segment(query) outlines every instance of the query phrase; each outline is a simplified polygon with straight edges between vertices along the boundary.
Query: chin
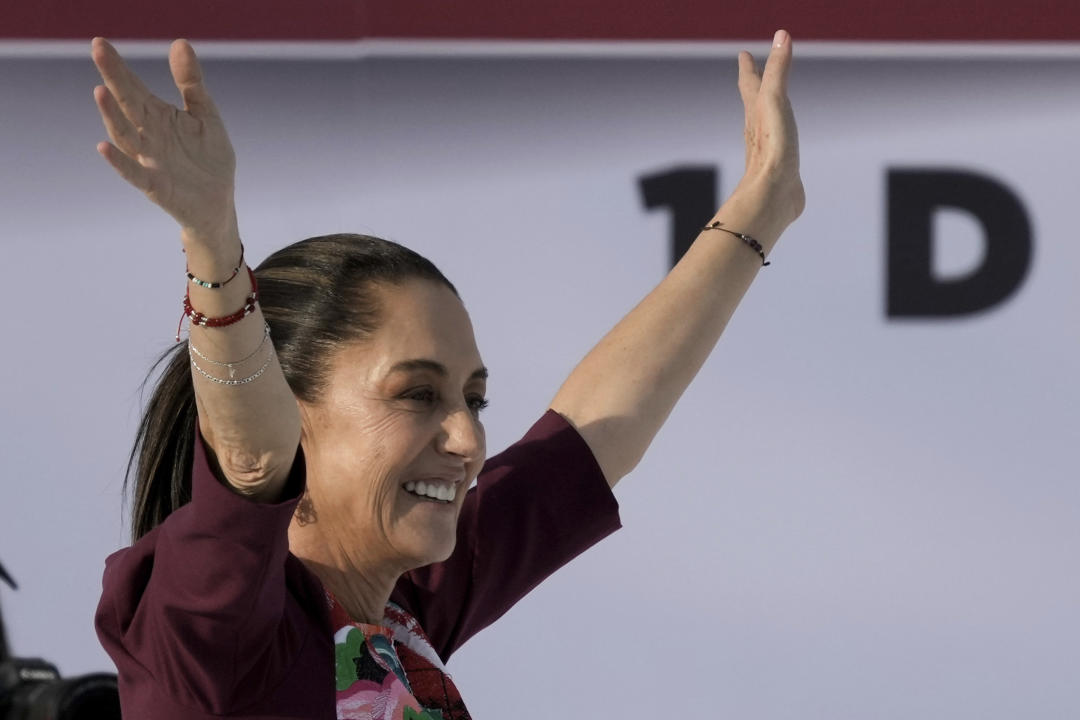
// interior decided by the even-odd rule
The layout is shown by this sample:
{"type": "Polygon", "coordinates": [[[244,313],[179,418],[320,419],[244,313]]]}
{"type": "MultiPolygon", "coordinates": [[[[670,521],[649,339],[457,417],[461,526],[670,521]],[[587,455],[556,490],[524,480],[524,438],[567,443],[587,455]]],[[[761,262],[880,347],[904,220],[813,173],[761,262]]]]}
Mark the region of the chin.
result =
{"type": "Polygon", "coordinates": [[[456,545],[456,533],[449,538],[433,534],[427,537],[421,537],[413,536],[415,552],[410,554],[416,558],[415,567],[421,567],[447,560],[451,556],[456,545]]]}
{"type": "Polygon", "coordinates": [[[452,541],[444,546],[444,547],[429,560],[428,564],[442,562],[450,558],[457,543],[452,541]]]}
{"type": "Polygon", "coordinates": [[[425,502],[412,506],[404,517],[396,525],[393,532],[394,544],[404,557],[413,559],[409,564],[416,568],[447,560],[452,554],[456,546],[460,508],[445,504],[434,505],[425,502]]]}

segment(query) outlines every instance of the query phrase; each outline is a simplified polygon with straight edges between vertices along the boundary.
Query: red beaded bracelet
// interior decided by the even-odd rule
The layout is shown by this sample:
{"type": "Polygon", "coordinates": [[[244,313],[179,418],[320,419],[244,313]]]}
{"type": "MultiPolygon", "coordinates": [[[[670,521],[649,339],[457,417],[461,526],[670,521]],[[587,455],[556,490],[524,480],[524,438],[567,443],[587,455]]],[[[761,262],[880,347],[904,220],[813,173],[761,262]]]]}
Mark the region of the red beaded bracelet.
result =
{"type": "Polygon", "coordinates": [[[180,334],[184,318],[189,318],[191,324],[203,327],[224,327],[238,322],[255,310],[258,300],[258,289],[256,277],[249,266],[248,272],[252,288],[251,292],[245,300],[244,306],[239,310],[227,316],[212,318],[200,313],[192,307],[188,291],[186,292],[183,301],[183,313],[178,324],[176,342],[180,342],[180,334]]]}

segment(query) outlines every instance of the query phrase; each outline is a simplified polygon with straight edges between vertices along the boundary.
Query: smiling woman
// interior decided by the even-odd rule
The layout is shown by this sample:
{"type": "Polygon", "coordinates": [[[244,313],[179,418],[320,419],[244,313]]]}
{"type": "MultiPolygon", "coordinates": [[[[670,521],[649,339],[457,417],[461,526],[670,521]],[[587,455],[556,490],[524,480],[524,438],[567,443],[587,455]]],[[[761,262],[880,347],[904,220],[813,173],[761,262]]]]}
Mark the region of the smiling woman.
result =
{"type": "Polygon", "coordinates": [[[234,154],[190,44],[177,40],[168,59],[185,107],[176,108],[151,95],[107,42],[95,38],[91,53],[105,83],[93,92],[110,139],[97,149],[117,171],[178,221],[187,258],[189,338],[172,353],[144,416],[134,454],[134,545],[108,558],[96,626],[103,644],[117,664],[125,716],[161,718],[293,718],[464,719],[470,716],[443,664],[452,653],[558,568],[620,525],[611,487],[636,465],[671,409],[707,357],[769,251],[803,207],[795,125],[785,91],[792,43],[781,30],[762,74],[745,52],[741,54],[739,87],[746,110],[747,168],[743,180],[668,277],[599,342],[567,379],[548,409],[517,444],[487,460],[483,424],[487,375],[468,314],[453,286],[426,258],[384,239],[345,234],[311,238],[278,251],[248,272],[233,204],[234,154]]]}
{"type": "Polygon", "coordinates": [[[479,417],[485,401],[486,375],[469,318],[460,300],[447,285],[426,280],[410,280],[399,286],[386,286],[375,292],[382,326],[365,341],[346,344],[333,358],[323,399],[314,403],[300,401],[309,506],[318,512],[318,522],[292,525],[289,536],[290,550],[308,562],[328,569],[369,565],[357,554],[380,559],[364,573],[347,574],[330,583],[360,585],[337,595],[353,617],[380,618],[386,598],[369,592],[368,584],[375,573],[386,575],[385,587],[391,587],[406,571],[448,558],[455,546],[457,517],[469,486],[479,473],[486,455],[484,430],[479,417]]]}

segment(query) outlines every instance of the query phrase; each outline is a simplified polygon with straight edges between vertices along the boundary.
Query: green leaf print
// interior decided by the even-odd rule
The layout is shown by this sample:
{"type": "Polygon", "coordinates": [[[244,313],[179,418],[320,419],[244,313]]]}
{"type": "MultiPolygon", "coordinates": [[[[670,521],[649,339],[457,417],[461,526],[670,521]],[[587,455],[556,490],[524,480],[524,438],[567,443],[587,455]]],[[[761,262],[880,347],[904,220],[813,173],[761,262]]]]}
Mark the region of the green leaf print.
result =
{"type": "Polygon", "coordinates": [[[363,634],[358,628],[351,628],[347,634],[344,643],[335,644],[336,668],[336,687],[339,692],[347,689],[358,681],[356,665],[354,661],[364,650],[365,639],[363,634]]]}
{"type": "Polygon", "coordinates": [[[418,711],[408,707],[404,707],[403,720],[442,720],[442,715],[441,711],[426,710],[422,711],[418,711]]]}

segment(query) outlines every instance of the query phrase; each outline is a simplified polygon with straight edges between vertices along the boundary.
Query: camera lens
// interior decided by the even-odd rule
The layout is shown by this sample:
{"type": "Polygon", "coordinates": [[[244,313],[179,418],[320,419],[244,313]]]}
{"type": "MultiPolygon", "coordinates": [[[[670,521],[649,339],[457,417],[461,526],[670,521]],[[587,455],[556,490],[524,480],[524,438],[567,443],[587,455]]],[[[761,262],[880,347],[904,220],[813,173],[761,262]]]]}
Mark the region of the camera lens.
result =
{"type": "Polygon", "coordinates": [[[116,676],[108,674],[93,674],[68,679],[24,684],[11,690],[0,709],[0,718],[6,720],[120,720],[121,716],[116,676]]]}

